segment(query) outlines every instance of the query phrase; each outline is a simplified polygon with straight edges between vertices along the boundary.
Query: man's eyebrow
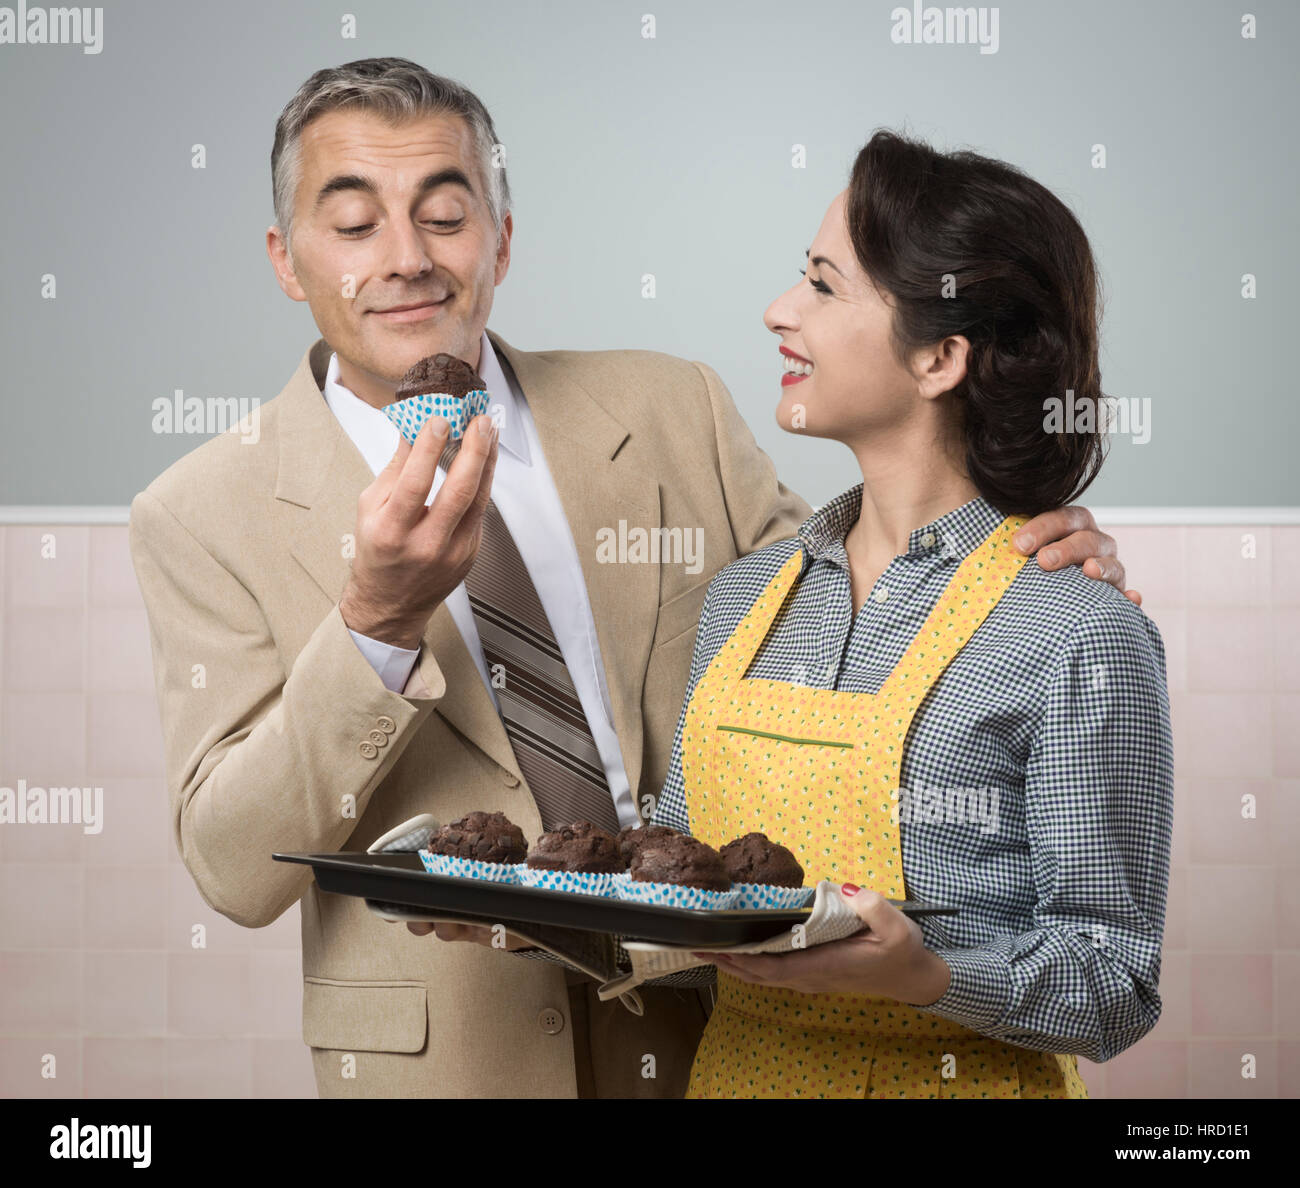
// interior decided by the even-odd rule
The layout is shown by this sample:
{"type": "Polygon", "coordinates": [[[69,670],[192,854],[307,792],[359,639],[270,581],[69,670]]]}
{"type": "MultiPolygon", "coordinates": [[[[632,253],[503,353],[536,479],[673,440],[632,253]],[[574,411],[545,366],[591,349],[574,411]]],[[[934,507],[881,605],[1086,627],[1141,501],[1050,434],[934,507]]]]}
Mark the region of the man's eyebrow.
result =
{"type": "MultiPolygon", "coordinates": [[[[340,174],[329,179],[321,188],[316,196],[315,205],[317,210],[332,194],[349,191],[359,191],[374,197],[378,197],[378,188],[370,178],[360,174],[340,174]]],[[[475,190],[468,177],[460,168],[452,166],[426,175],[417,186],[416,193],[420,196],[445,184],[453,184],[461,186],[473,195],[475,190]]]]}
{"type": "MultiPolygon", "coordinates": [[[[820,266],[824,265],[830,267],[845,279],[849,280],[834,263],[824,256],[810,257],[810,263],[820,266]]],[[[805,255],[809,258],[810,249],[806,249],[805,255]]]]}

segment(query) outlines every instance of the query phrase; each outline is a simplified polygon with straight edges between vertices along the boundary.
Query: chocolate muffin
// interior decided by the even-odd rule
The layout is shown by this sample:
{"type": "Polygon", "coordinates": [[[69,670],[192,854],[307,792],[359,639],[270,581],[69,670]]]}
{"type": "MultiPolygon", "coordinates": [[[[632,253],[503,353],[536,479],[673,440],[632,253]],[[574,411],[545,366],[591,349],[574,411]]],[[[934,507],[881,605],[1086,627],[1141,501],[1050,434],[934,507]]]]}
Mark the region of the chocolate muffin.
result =
{"type": "Polygon", "coordinates": [[[710,891],[729,891],[731,881],[724,868],[719,853],[710,846],[687,835],[680,835],[648,840],[635,851],[630,864],[631,880],[682,885],[710,891]]]}
{"type": "Polygon", "coordinates": [[[426,848],[431,853],[492,863],[511,864],[522,862],[527,854],[528,846],[521,829],[500,812],[473,811],[457,821],[441,826],[428,841],[426,848]]]}
{"type": "Polygon", "coordinates": [[[432,394],[445,394],[460,398],[473,391],[486,389],[485,381],[466,362],[446,352],[419,359],[405,374],[394,399],[400,401],[414,396],[432,394]]]}
{"type": "Polygon", "coordinates": [[[589,873],[614,873],[623,871],[626,867],[619,855],[615,835],[587,821],[579,821],[541,835],[527,856],[526,863],[530,869],[554,870],[589,873]]]}
{"type": "Polygon", "coordinates": [[[725,869],[732,881],[783,887],[803,887],[805,872],[792,852],[787,847],[771,841],[762,832],[752,832],[725,845],[719,851],[725,869]]]}
{"type": "Polygon", "coordinates": [[[617,836],[617,848],[625,870],[629,866],[633,857],[642,845],[650,841],[675,836],[683,836],[679,831],[670,827],[658,825],[627,826],[620,830],[617,836]]]}

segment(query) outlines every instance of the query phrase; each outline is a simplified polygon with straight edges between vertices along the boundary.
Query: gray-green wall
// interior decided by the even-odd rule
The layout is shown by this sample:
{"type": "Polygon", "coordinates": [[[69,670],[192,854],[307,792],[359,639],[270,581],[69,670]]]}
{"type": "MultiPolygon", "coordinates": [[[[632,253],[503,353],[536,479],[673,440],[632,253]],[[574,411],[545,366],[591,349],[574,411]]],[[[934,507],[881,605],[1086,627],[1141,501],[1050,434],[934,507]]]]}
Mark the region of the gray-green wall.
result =
{"type": "Polygon", "coordinates": [[[488,324],[523,349],[649,347],[713,364],[788,483],[816,504],[856,481],[854,461],[840,446],[785,436],[771,416],[778,396],[775,342],[760,320],[767,303],[793,282],[830,198],[844,185],[855,152],[876,126],[905,128],[947,148],[969,146],[1024,167],[1078,212],[1099,257],[1106,294],[1102,384],[1111,395],[1149,399],[1151,439],[1140,446],[1120,437],[1086,502],[1098,505],[1297,506],[1295,354],[1298,314],[1296,63],[1300,5],[1286,0],[1061,3],[1025,0],[999,4],[997,53],[969,45],[894,44],[892,2],[658,2],[271,4],[232,0],[224,4],[106,3],[99,54],[68,45],[0,45],[0,185],[4,215],[0,277],[0,505],[120,505],[202,438],[153,433],[152,401],[173,394],[270,400],[316,335],[307,307],[290,302],[276,286],[262,243],[272,215],[268,159],[275,115],[314,69],[365,56],[400,54],[468,83],[489,106],[507,150],[515,214],[513,262],[488,324]],[[356,39],[339,35],[344,10],[356,15],[356,39]],[[642,274],[655,274],[657,298],[641,298],[642,274]],[[1255,14],[1257,37],[1242,38],[1242,12],[1255,14]],[[790,167],[794,144],[806,145],[807,168],[790,167]],[[193,145],[206,146],[207,168],[191,168],[193,145]],[[1256,276],[1257,297],[1242,299],[1242,275],[1256,276]],[[56,277],[57,299],[42,298],[45,275],[56,277]],[[1106,168],[1093,168],[1093,145],[1105,145],[1106,168]],[[644,13],[655,15],[655,38],[642,37],[644,13]]]}

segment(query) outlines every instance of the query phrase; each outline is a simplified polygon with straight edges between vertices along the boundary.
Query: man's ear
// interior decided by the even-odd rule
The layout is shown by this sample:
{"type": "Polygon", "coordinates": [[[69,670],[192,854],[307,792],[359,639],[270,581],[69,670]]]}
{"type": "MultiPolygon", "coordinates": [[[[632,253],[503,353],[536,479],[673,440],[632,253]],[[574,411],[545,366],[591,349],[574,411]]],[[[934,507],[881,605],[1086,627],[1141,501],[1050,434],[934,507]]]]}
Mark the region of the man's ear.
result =
{"type": "Polygon", "coordinates": [[[495,266],[494,286],[499,286],[505,278],[509,267],[511,250],[511,239],[513,231],[513,224],[512,213],[507,211],[502,220],[502,228],[499,234],[495,266]]]}
{"type": "Polygon", "coordinates": [[[273,225],[267,230],[266,241],[267,253],[276,274],[277,281],[283,292],[292,299],[299,302],[307,300],[305,292],[298,280],[285,239],[277,225],[273,225]]]}

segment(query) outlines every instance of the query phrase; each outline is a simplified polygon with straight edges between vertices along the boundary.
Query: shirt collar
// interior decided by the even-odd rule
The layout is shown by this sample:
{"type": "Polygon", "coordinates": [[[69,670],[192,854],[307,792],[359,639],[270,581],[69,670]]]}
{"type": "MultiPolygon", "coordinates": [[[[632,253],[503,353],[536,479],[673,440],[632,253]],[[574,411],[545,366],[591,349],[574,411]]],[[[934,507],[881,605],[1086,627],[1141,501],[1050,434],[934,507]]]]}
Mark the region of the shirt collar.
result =
{"type": "MultiPolygon", "coordinates": [[[[370,449],[362,448],[363,455],[372,462],[371,454],[382,459],[381,468],[396,450],[400,436],[397,429],[382,412],[353,393],[341,383],[337,354],[331,354],[323,391],[324,398],[346,431],[359,446],[362,440],[370,444],[370,449]]],[[[530,453],[518,408],[524,398],[512,379],[508,379],[485,330],[481,335],[479,371],[490,397],[489,412],[500,427],[499,444],[526,465],[531,465],[530,453]]]]}
{"type": "MultiPolygon", "coordinates": [[[[982,497],[977,498],[911,531],[906,555],[910,557],[935,556],[957,564],[984,541],[1006,516],[982,497]]],[[[813,561],[825,559],[847,567],[844,538],[859,516],[863,486],[861,482],[813,512],[797,530],[804,557],[803,570],[813,561]]]]}

